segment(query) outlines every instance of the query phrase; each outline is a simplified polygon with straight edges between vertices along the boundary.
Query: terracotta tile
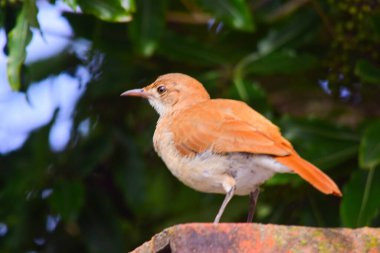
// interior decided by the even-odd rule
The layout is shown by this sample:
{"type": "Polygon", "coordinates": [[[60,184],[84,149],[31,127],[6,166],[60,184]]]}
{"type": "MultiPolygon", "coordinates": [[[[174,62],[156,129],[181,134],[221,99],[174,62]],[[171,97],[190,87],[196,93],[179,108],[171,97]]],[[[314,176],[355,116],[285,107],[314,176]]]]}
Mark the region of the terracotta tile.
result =
{"type": "Polygon", "coordinates": [[[145,243],[133,251],[135,253],[166,253],[170,252],[175,253],[196,253],[208,252],[217,253],[221,252],[236,253],[340,253],[380,253],[380,228],[361,228],[357,229],[339,228],[316,228],[296,226],[287,226],[267,224],[227,223],[223,223],[216,225],[208,223],[193,223],[173,226],[156,235],[149,241],[145,243]]]}

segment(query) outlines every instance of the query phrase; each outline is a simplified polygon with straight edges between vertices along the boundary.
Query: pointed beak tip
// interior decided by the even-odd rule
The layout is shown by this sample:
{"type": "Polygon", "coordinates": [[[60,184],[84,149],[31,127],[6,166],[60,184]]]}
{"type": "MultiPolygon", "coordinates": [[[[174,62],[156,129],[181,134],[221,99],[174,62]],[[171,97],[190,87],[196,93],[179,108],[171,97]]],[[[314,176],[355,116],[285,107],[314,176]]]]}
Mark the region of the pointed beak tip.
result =
{"type": "Polygon", "coordinates": [[[120,94],[120,96],[130,96],[141,97],[145,97],[143,98],[147,97],[147,95],[144,91],[144,89],[131,89],[133,90],[128,90],[120,94]]]}

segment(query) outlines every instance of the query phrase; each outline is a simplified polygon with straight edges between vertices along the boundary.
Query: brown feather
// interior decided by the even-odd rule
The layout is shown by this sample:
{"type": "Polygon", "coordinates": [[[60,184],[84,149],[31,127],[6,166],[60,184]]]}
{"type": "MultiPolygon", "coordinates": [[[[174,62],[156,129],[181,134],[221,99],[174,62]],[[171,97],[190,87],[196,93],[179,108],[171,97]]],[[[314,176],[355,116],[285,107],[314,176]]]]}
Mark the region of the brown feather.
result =
{"type": "Polygon", "coordinates": [[[326,194],[332,194],[338,196],[342,196],[341,192],[333,180],[320,170],[309,162],[303,159],[295,152],[289,156],[283,157],[275,157],[276,160],[282,164],[290,168],[317,189],[322,192],[326,194]]]}
{"type": "Polygon", "coordinates": [[[339,189],[333,181],[324,173],[312,164],[301,158],[293,148],[289,141],[282,136],[278,127],[244,103],[239,101],[220,99],[214,99],[202,103],[182,111],[180,115],[173,117],[173,126],[171,129],[174,135],[174,142],[181,155],[192,156],[210,149],[215,153],[244,152],[256,154],[264,154],[273,156],[279,162],[292,170],[319,190],[326,194],[342,195],[339,189]]]}
{"type": "MultiPolygon", "coordinates": [[[[201,153],[207,150],[210,150],[215,153],[241,152],[245,152],[257,154],[264,154],[282,156],[290,154],[289,149],[283,145],[271,136],[268,136],[256,128],[256,126],[264,130],[264,128],[258,124],[252,119],[251,123],[244,121],[239,117],[233,113],[235,104],[233,102],[231,107],[230,100],[222,100],[218,106],[213,106],[214,100],[210,100],[182,111],[172,118],[172,125],[171,130],[174,136],[174,142],[178,150],[184,155],[194,155],[193,150],[197,153],[201,153]],[[224,113],[230,111],[232,113],[224,113]]],[[[278,132],[274,137],[280,136],[278,132]]],[[[271,132],[278,131],[277,128],[271,132]]]]}

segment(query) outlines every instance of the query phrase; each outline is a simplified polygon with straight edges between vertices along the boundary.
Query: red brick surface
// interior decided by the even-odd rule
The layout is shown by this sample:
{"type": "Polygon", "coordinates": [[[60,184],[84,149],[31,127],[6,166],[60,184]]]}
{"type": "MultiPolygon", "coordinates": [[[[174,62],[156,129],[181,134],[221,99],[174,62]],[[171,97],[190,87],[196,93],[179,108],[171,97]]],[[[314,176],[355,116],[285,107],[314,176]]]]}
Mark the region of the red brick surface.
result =
{"type": "Polygon", "coordinates": [[[151,253],[155,252],[166,253],[170,252],[177,253],[199,253],[206,252],[217,253],[221,252],[242,253],[296,253],[300,252],[305,253],[380,253],[380,229],[376,228],[362,228],[358,229],[336,228],[332,229],[328,228],[315,228],[295,226],[268,225],[244,223],[224,223],[216,225],[207,223],[193,223],[173,226],[156,235],[149,241],[145,243],[133,251],[135,253],[151,253]]]}

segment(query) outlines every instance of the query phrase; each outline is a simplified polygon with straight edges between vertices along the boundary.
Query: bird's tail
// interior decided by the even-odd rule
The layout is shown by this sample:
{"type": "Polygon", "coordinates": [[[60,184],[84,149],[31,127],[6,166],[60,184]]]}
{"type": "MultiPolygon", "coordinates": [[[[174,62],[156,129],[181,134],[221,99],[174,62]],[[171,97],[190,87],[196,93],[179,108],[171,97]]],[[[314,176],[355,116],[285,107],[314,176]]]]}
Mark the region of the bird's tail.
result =
{"type": "Polygon", "coordinates": [[[289,155],[290,156],[275,157],[276,160],[282,164],[288,167],[320,191],[326,194],[332,194],[338,196],[342,196],[341,192],[333,180],[323,172],[315,166],[307,161],[303,159],[297,154],[293,154],[289,155]]]}

